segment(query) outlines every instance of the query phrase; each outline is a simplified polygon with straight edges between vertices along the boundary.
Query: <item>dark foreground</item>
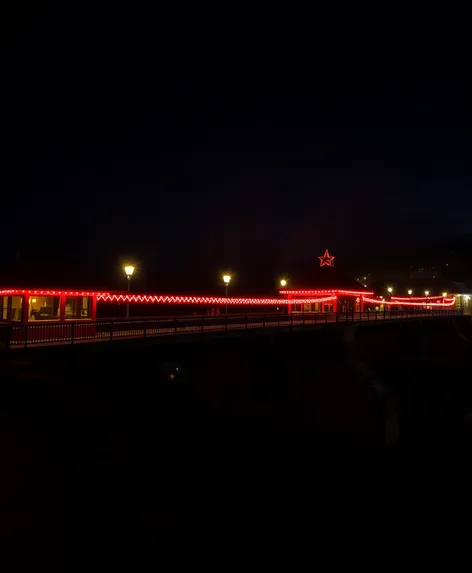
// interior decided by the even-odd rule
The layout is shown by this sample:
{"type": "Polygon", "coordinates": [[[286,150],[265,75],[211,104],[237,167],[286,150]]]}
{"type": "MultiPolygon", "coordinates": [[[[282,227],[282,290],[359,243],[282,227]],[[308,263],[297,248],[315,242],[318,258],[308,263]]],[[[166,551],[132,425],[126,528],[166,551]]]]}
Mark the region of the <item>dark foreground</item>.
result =
{"type": "MultiPolygon", "coordinates": [[[[2,557],[18,570],[46,564],[51,570],[94,569],[110,570],[118,566],[140,568],[171,553],[176,560],[194,540],[213,553],[222,542],[266,534],[274,537],[304,520],[284,516],[306,506],[311,495],[316,497],[316,515],[334,519],[334,506],[348,495],[360,497],[353,484],[361,468],[371,466],[358,447],[406,451],[454,449],[470,451],[468,415],[472,402],[472,329],[468,316],[455,319],[365,327],[350,326],[324,331],[181,343],[157,346],[123,342],[106,346],[30,350],[2,355],[0,409],[2,540],[7,548],[2,557]]],[[[369,476],[368,488],[371,492],[380,478],[378,465],[369,476]]]]}

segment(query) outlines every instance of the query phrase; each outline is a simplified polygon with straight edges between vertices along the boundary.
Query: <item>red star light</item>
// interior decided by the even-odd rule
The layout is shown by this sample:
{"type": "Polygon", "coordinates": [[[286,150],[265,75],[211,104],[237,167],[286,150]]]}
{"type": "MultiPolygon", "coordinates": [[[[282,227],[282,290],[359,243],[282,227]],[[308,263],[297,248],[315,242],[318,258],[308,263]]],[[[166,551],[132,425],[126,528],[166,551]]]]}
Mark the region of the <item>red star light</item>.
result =
{"type": "Polygon", "coordinates": [[[335,256],[331,256],[330,257],[329,252],[327,248],[323,256],[319,256],[320,262],[320,267],[326,266],[333,267],[334,267],[334,262],[335,256]]]}

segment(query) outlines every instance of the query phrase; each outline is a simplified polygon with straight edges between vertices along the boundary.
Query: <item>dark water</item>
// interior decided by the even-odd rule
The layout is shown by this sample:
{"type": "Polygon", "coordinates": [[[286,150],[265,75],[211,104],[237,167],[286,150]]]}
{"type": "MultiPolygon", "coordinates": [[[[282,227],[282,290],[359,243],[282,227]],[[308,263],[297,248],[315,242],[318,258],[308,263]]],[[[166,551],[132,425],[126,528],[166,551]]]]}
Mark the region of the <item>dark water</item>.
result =
{"type": "MultiPolygon", "coordinates": [[[[46,564],[52,570],[94,564],[108,568],[145,561],[157,551],[174,551],[183,540],[195,539],[203,530],[220,537],[225,529],[239,536],[241,522],[254,533],[259,529],[252,516],[257,515],[269,530],[284,501],[314,488],[304,482],[307,464],[322,483],[314,489],[335,488],[337,499],[350,491],[357,469],[365,463],[357,448],[385,448],[385,404],[394,399],[401,434],[392,449],[402,451],[453,449],[468,453],[471,444],[467,414],[472,404],[470,344],[457,336],[457,325],[443,323],[433,328],[420,324],[399,328],[384,327],[357,332],[353,346],[338,332],[277,338],[257,337],[253,339],[170,346],[166,348],[112,345],[85,352],[78,349],[3,356],[1,365],[0,416],[2,538],[9,550],[3,554],[19,569],[46,564]],[[268,504],[260,516],[257,509],[261,500],[268,504]],[[348,459],[347,466],[339,469],[340,461],[348,459]]],[[[468,336],[470,323],[461,324],[461,333],[468,336]]]]}

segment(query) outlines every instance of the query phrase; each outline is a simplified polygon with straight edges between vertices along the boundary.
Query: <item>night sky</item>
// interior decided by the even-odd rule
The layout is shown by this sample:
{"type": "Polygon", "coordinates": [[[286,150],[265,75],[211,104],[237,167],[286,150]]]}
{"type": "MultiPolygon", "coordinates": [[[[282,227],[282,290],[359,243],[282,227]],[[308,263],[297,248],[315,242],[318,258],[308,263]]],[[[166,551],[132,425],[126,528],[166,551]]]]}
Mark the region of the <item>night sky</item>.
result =
{"type": "Polygon", "coordinates": [[[14,267],[36,279],[62,284],[78,279],[83,285],[125,288],[120,263],[131,258],[141,265],[136,285],[153,290],[216,290],[222,270],[231,269],[235,274],[234,289],[250,291],[268,290],[277,275],[319,263],[317,258],[327,247],[336,257],[337,266],[349,272],[367,271],[383,265],[415,262],[427,246],[458,242],[472,231],[472,206],[470,162],[470,100],[463,48],[452,44],[412,49],[403,44],[328,35],[253,23],[250,29],[228,20],[217,27],[200,13],[201,22],[137,13],[58,14],[52,10],[36,9],[36,13],[13,21],[2,37],[2,100],[0,130],[2,207],[1,242],[2,283],[10,283],[7,274],[14,267]]]}

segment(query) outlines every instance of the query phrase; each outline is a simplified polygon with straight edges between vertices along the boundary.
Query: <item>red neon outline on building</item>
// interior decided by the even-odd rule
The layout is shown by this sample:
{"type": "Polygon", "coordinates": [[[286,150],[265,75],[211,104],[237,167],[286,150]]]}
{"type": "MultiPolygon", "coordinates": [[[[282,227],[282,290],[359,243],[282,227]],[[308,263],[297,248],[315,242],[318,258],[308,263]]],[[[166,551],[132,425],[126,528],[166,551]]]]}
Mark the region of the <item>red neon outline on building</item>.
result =
{"type": "Polygon", "coordinates": [[[358,296],[365,295],[372,295],[375,293],[372,291],[354,291],[339,289],[331,289],[327,290],[279,290],[279,294],[296,295],[306,295],[323,294],[346,295],[358,296]]]}
{"type": "Polygon", "coordinates": [[[334,267],[334,262],[335,256],[331,256],[330,257],[329,252],[327,248],[323,256],[319,256],[320,262],[320,267],[326,266],[333,267],[334,267]]]}
{"type": "Polygon", "coordinates": [[[28,295],[49,296],[59,296],[63,295],[78,296],[94,296],[102,293],[97,292],[93,291],[67,291],[55,290],[33,289],[4,289],[0,291],[0,296],[28,295]]]}

